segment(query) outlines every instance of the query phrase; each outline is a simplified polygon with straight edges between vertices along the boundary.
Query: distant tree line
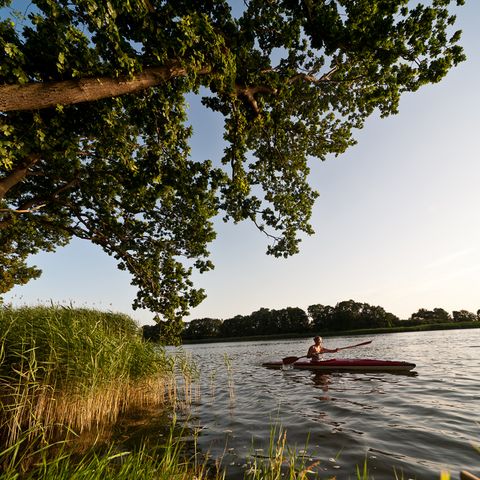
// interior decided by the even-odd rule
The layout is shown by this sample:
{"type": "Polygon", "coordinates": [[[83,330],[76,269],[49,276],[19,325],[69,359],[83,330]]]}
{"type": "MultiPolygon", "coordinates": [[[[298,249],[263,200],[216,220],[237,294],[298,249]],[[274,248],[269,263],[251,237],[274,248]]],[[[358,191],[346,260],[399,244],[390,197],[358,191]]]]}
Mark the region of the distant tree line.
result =
{"type": "MultiPolygon", "coordinates": [[[[296,307],[290,307],[278,310],[263,308],[248,315],[240,315],[224,320],[212,318],[206,318],[196,319],[184,324],[182,339],[189,340],[254,336],[297,333],[316,333],[375,328],[391,328],[401,326],[412,326],[443,323],[480,321],[480,308],[476,314],[465,310],[454,311],[450,314],[442,308],[435,308],[431,310],[421,308],[406,320],[401,320],[393,314],[385,311],[381,306],[374,306],[352,300],[338,302],[334,307],[327,305],[316,304],[308,307],[306,313],[303,309],[296,307]]],[[[143,338],[154,341],[158,341],[162,338],[163,322],[159,322],[155,325],[143,327],[143,338]]]]}

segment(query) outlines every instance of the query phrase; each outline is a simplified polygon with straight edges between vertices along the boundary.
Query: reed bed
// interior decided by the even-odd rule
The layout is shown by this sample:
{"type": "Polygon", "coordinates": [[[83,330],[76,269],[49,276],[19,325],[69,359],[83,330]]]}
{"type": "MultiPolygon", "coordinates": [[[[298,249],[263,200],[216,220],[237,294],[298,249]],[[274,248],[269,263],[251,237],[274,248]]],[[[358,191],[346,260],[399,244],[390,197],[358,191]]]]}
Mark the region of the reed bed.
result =
{"type": "Polygon", "coordinates": [[[169,403],[174,395],[173,388],[172,361],[166,357],[163,350],[149,343],[143,342],[134,321],[126,315],[108,312],[60,307],[42,307],[0,308],[0,432],[4,448],[15,445],[26,431],[33,437],[43,436],[47,440],[72,430],[77,433],[94,428],[99,429],[116,421],[119,415],[128,409],[153,404],[169,403]]]}

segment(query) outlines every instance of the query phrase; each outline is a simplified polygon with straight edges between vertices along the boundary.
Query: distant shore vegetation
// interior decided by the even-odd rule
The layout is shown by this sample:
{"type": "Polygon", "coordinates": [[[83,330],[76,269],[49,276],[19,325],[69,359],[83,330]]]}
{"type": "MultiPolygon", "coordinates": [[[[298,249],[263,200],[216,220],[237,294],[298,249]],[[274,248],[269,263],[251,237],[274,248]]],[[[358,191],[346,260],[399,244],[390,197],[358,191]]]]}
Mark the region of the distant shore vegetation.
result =
{"type": "MultiPolygon", "coordinates": [[[[427,309],[422,307],[407,319],[401,319],[392,313],[388,312],[382,307],[352,300],[338,302],[335,306],[316,304],[309,306],[306,311],[298,307],[288,307],[280,310],[262,308],[248,315],[237,315],[229,319],[206,318],[194,319],[184,325],[182,340],[186,343],[198,341],[221,341],[245,339],[254,339],[260,337],[283,338],[308,336],[313,333],[326,336],[338,334],[386,333],[391,332],[419,330],[480,327],[480,309],[475,313],[465,310],[457,310],[450,313],[442,308],[427,309]]],[[[158,342],[162,340],[163,321],[156,324],[143,326],[143,335],[145,339],[158,342]]]]}

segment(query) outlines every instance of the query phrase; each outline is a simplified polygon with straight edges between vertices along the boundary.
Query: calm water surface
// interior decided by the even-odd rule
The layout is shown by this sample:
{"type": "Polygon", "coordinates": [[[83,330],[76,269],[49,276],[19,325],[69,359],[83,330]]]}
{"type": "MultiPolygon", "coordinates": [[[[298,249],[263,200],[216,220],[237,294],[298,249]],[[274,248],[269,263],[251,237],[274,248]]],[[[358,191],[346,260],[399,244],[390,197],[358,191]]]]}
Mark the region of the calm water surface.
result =
{"type": "MultiPolygon", "coordinates": [[[[221,458],[229,479],[243,478],[244,469],[252,455],[267,456],[272,427],[281,425],[286,431],[288,444],[306,455],[308,462],[321,461],[315,468],[321,478],[354,479],[356,465],[362,466],[366,458],[371,477],[378,479],[439,479],[441,470],[449,470],[455,479],[462,468],[480,476],[480,452],[473,447],[480,445],[480,329],[374,335],[370,345],[340,352],[324,358],[375,358],[410,361],[417,364],[414,376],[383,373],[343,373],[327,374],[289,369],[273,370],[261,367],[262,362],[293,355],[305,355],[311,339],[187,345],[182,348],[194,359],[201,372],[199,383],[200,395],[192,410],[190,421],[201,429],[197,446],[215,458],[221,458]]],[[[362,342],[368,338],[356,336],[326,338],[325,347],[335,348],[362,342]]]]}

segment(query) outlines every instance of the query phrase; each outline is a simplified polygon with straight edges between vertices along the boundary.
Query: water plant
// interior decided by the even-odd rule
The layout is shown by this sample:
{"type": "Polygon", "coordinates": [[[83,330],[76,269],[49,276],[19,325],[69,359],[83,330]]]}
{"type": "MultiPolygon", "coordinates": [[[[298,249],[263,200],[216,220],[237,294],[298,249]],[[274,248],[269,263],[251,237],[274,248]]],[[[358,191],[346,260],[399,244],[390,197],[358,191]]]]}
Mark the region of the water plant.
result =
{"type": "Polygon", "coordinates": [[[171,402],[175,407],[176,409],[187,410],[193,401],[199,400],[200,396],[200,386],[198,381],[200,378],[200,370],[191,356],[181,348],[174,353],[176,354],[169,357],[175,377],[175,398],[171,398],[171,402]]]}
{"type": "Polygon", "coordinates": [[[247,466],[244,477],[247,480],[306,480],[317,477],[318,479],[318,473],[314,469],[321,462],[310,460],[307,464],[307,459],[303,452],[307,451],[307,444],[303,450],[299,451],[287,445],[287,431],[280,426],[274,424],[270,431],[270,441],[267,455],[261,456],[256,453],[252,455],[247,466]]]}
{"type": "Polygon", "coordinates": [[[45,441],[60,434],[62,438],[71,431],[79,433],[92,428],[99,430],[117,419],[120,413],[130,408],[155,403],[164,404],[168,399],[171,382],[170,367],[163,350],[143,341],[138,332],[138,327],[130,317],[122,314],[67,307],[31,307],[13,308],[5,306],[0,308],[0,428],[4,448],[16,445],[26,431],[31,438],[42,437],[45,441]]]}
{"type": "Polygon", "coordinates": [[[367,458],[365,458],[364,462],[362,467],[356,466],[356,470],[357,480],[367,480],[369,479],[368,466],[367,458]]]}
{"type": "Polygon", "coordinates": [[[8,449],[0,452],[0,461],[2,461],[2,480],[14,480],[19,478],[19,471],[23,479],[64,480],[111,480],[149,479],[164,480],[199,480],[216,479],[220,480],[224,477],[216,472],[213,476],[205,464],[199,464],[186,455],[183,441],[179,440],[182,436],[175,432],[175,423],[173,423],[169,433],[163,442],[153,446],[143,443],[135,449],[119,451],[116,446],[111,446],[107,451],[98,451],[92,448],[88,453],[80,457],[74,454],[66,441],[46,446],[28,454],[20,453],[25,450],[21,445],[26,439],[25,435],[8,449]],[[35,459],[35,463],[26,472],[24,468],[28,460],[35,459]],[[8,462],[3,462],[4,458],[8,458],[8,462]],[[56,454],[51,455],[54,449],[56,454]]]}
{"type": "Polygon", "coordinates": [[[233,367],[232,362],[229,356],[225,352],[224,357],[224,361],[227,371],[227,379],[229,395],[230,400],[230,404],[233,405],[235,401],[235,388],[233,372],[233,367]]]}

